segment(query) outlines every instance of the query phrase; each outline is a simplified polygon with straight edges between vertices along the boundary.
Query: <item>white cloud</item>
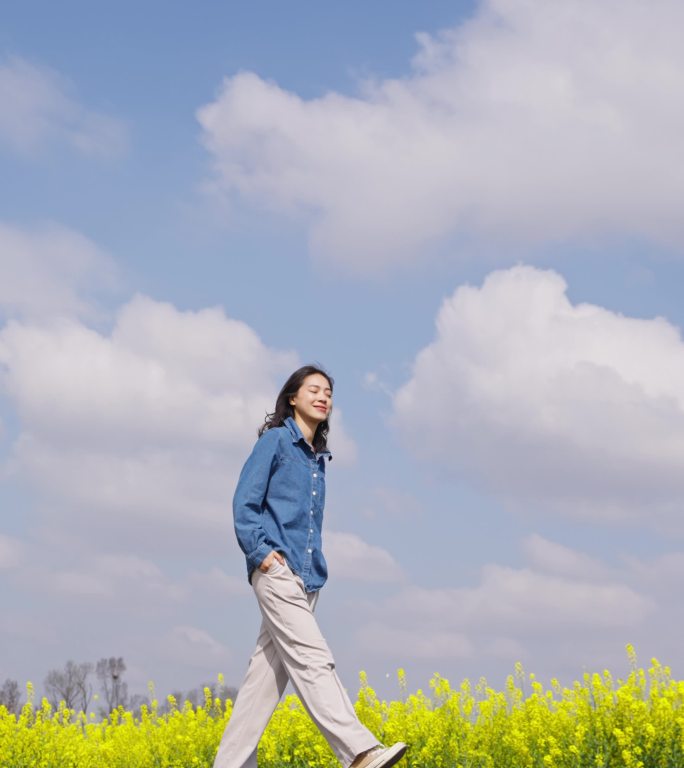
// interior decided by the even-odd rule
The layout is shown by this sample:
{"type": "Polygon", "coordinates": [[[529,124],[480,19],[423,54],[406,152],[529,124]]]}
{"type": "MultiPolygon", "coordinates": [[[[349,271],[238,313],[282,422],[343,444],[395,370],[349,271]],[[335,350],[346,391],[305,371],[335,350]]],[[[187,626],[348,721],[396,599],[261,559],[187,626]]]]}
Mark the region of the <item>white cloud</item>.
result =
{"type": "Polygon", "coordinates": [[[326,560],[329,566],[330,575],[337,579],[355,580],[369,582],[395,582],[405,580],[406,575],[404,570],[391,554],[381,547],[369,544],[355,534],[337,531],[326,530],[323,535],[324,539],[323,543],[326,560]]]}
{"type": "MultiPolygon", "coordinates": [[[[0,385],[19,415],[20,431],[12,449],[8,470],[42,499],[45,520],[86,519],[101,536],[107,531],[114,546],[182,548],[186,552],[223,542],[231,526],[230,501],[238,471],[257,438],[257,428],[272,407],[283,379],[298,365],[294,352],[269,349],[248,325],[226,316],[219,307],[183,312],[170,305],[138,295],[119,310],[110,333],[98,332],[71,318],[51,319],[49,323],[10,321],[0,333],[0,385]],[[161,525],[165,531],[160,544],[156,540],[161,525]]],[[[353,457],[355,447],[336,412],[334,458],[343,463],[353,457]]]]}
{"type": "Polygon", "coordinates": [[[117,271],[114,262],[91,241],[79,233],[59,225],[50,223],[37,227],[32,231],[23,230],[0,221],[0,311],[10,316],[47,317],[57,314],[94,316],[95,310],[84,295],[98,289],[111,289],[116,285],[117,271]]]}
{"type": "Polygon", "coordinates": [[[427,632],[421,628],[395,628],[379,622],[371,621],[357,632],[357,642],[360,650],[365,654],[376,655],[381,648],[387,656],[386,649],[391,649],[391,655],[414,659],[459,659],[469,657],[473,652],[472,644],[464,634],[445,631],[427,632]]]}
{"type": "Polygon", "coordinates": [[[171,539],[182,531],[201,536],[225,522],[235,474],[256,438],[256,428],[272,405],[277,387],[275,377],[296,366],[293,353],[267,349],[248,325],[226,317],[220,308],[181,313],[171,305],[138,296],[120,309],[110,335],[101,334],[76,321],[66,319],[45,324],[8,323],[0,335],[0,360],[5,367],[3,387],[19,414],[22,429],[13,450],[13,470],[55,506],[95,521],[99,530],[164,524],[171,539]]]}
{"type": "Polygon", "coordinates": [[[214,566],[208,571],[192,571],[188,576],[187,581],[194,593],[214,595],[221,599],[229,597],[243,597],[252,595],[252,591],[245,575],[239,578],[230,576],[220,568],[214,566]]]}
{"type": "Polygon", "coordinates": [[[207,444],[242,444],[249,428],[263,420],[263,412],[273,388],[272,373],[293,364],[293,354],[267,350],[252,329],[244,323],[226,317],[221,309],[214,308],[182,313],[170,305],[138,295],[120,309],[109,338],[73,320],[52,321],[49,326],[10,322],[1,335],[3,358],[10,369],[7,387],[31,432],[82,444],[85,437],[92,446],[120,448],[134,441],[136,449],[190,440],[207,444]]]}
{"type": "Polygon", "coordinates": [[[559,576],[589,581],[599,581],[609,579],[615,574],[597,559],[556,542],[551,541],[537,534],[530,534],[523,542],[523,549],[531,565],[540,571],[559,576]]]}
{"type": "Polygon", "coordinates": [[[417,675],[431,676],[436,669],[448,676],[477,678],[487,668],[488,677],[512,674],[514,662],[521,661],[526,670],[548,679],[555,676],[568,684],[584,672],[626,666],[625,645],[633,644],[640,659],[658,658],[662,663],[675,666],[681,662],[681,639],[684,623],[676,606],[684,584],[684,552],[672,551],[646,556],[624,555],[616,543],[619,565],[612,565],[566,545],[532,534],[521,542],[526,561],[519,568],[491,562],[481,568],[474,584],[462,587],[447,585],[440,587],[405,586],[393,594],[378,600],[355,600],[359,614],[355,622],[354,644],[361,656],[382,659],[384,664],[405,666],[414,680],[417,675]]]}
{"type": "Polygon", "coordinates": [[[11,148],[25,153],[34,154],[52,142],[65,143],[83,154],[108,156],[121,154],[125,150],[127,142],[127,132],[123,122],[82,105],[72,94],[73,88],[66,79],[53,70],[33,64],[19,57],[10,57],[0,67],[0,140],[11,148]]]}
{"type": "Polygon", "coordinates": [[[608,650],[624,648],[625,643],[647,638],[654,628],[668,621],[669,605],[660,599],[656,583],[647,588],[635,579],[633,566],[612,570],[581,552],[533,534],[522,543],[530,562],[517,568],[490,562],[481,568],[478,580],[473,586],[426,587],[410,585],[379,601],[360,600],[362,610],[369,618],[360,621],[355,636],[356,645],[365,653],[414,667],[428,661],[432,664],[458,660],[462,672],[471,661],[481,670],[484,660],[500,660],[510,673],[516,661],[533,662],[533,671],[557,675],[561,667],[578,669],[584,659],[590,658],[593,664],[602,664],[608,650]],[[562,575],[548,557],[554,553],[562,553],[566,573],[562,575]],[[574,572],[574,565],[591,562],[592,573],[574,572]],[[544,558],[539,557],[539,549],[544,549],[544,558]]]}
{"type": "Polygon", "coordinates": [[[152,606],[158,607],[162,603],[177,603],[187,596],[188,590],[167,578],[156,563],[134,555],[100,553],[83,557],[77,565],[65,568],[59,567],[35,576],[28,576],[37,587],[65,596],[76,598],[80,602],[91,597],[101,604],[103,600],[122,605],[124,600],[127,612],[135,606],[141,607],[146,614],[152,606]]]}
{"type": "Polygon", "coordinates": [[[476,634],[495,632],[542,636],[571,631],[596,631],[628,628],[637,624],[650,613],[653,607],[650,601],[628,586],[617,582],[591,583],[584,580],[557,576],[527,567],[513,568],[496,564],[483,566],[481,582],[475,587],[433,589],[417,587],[411,587],[396,595],[387,605],[387,615],[402,616],[403,621],[429,629],[435,623],[450,625],[459,631],[476,634]]]}
{"type": "Polygon", "coordinates": [[[684,114],[679,92],[684,73],[684,56],[678,32],[684,24],[684,6],[676,0],[662,0],[645,5],[639,0],[573,1],[541,4],[530,0],[487,0],[480,3],[472,19],[439,35],[417,34],[420,49],[405,78],[363,83],[359,97],[332,92],[308,101],[248,71],[226,79],[217,99],[198,111],[205,145],[214,157],[217,187],[268,208],[300,215],[309,223],[312,252],[364,273],[392,262],[424,257],[432,242],[456,234],[524,245],[599,234],[633,234],[681,246],[684,232],[678,203],[684,183],[684,169],[672,160],[684,152],[681,122],[684,114]]]}
{"type": "Polygon", "coordinates": [[[0,570],[5,569],[13,569],[22,564],[24,557],[24,547],[23,543],[20,539],[0,533],[0,570]]]}
{"type": "Polygon", "coordinates": [[[684,552],[673,551],[653,556],[648,559],[639,558],[632,555],[625,557],[625,563],[631,575],[633,583],[641,585],[652,593],[662,597],[666,596],[670,599],[678,600],[684,589],[684,552]]]}
{"type": "Polygon", "coordinates": [[[368,371],[363,375],[362,384],[366,390],[380,392],[386,395],[391,395],[391,389],[383,379],[380,374],[374,371],[368,371]]]}
{"type": "Polygon", "coordinates": [[[202,669],[214,675],[218,669],[222,668],[232,656],[231,650],[212,637],[210,633],[200,628],[188,625],[177,625],[159,643],[159,652],[167,661],[182,665],[189,668],[202,669]]]}
{"type": "Polygon", "coordinates": [[[566,284],[559,274],[521,266],[489,274],[482,287],[462,286],[442,305],[437,320],[437,338],[417,355],[410,380],[395,394],[393,419],[413,452],[440,469],[499,494],[511,504],[607,520],[641,520],[681,527],[679,520],[684,497],[684,346],[678,329],[661,318],[649,320],[628,318],[595,305],[571,303],[565,294],[566,284]],[[412,440],[418,429],[427,439],[412,440]]]}

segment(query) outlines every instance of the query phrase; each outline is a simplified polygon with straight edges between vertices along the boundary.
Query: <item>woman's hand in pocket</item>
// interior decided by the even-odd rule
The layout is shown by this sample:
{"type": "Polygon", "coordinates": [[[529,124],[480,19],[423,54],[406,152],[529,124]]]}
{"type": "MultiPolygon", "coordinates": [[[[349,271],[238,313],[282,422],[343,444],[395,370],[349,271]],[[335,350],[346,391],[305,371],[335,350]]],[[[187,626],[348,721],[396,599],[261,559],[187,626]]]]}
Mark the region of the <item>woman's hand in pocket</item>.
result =
{"type": "Polygon", "coordinates": [[[286,563],[284,557],[277,551],[274,550],[266,556],[258,568],[263,572],[267,572],[272,564],[274,559],[276,559],[282,564],[286,563]]]}

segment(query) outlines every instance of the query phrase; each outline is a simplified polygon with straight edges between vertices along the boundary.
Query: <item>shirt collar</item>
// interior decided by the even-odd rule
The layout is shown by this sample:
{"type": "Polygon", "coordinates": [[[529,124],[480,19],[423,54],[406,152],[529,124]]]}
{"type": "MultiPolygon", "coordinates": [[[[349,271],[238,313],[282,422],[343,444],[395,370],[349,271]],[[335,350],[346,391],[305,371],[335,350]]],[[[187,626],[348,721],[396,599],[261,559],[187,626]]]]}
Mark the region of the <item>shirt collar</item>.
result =
{"type": "MultiPolygon", "coordinates": [[[[299,442],[300,440],[306,442],[299,426],[292,416],[289,416],[285,419],[284,424],[289,430],[292,436],[293,443],[299,442]]],[[[316,456],[322,456],[327,455],[329,461],[332,460],[332,455],[330,451],[326,449],[317,453],[316,456]]]]}

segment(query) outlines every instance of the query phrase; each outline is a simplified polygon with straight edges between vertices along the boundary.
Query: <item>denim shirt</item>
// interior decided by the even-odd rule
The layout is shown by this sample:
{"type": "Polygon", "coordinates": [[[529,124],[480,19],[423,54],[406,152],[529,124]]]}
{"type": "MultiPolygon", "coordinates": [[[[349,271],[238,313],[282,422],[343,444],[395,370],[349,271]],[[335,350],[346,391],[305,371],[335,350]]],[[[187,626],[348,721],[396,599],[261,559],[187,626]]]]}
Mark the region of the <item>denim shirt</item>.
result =
{"type": "Polygon", "coordinates": [[[281,552],[294,573],[300,576],[307,592],[319,590],[327,580],[327,566],[322,551],[322,527],[325,496],[325,458],[332,459],[330,451],[315,453],[307,442],[293,417],[287,417],[283,425],[266,430],[258,439],[240,474],[233,500],[234,528],[239,545],[246,557],[247,575],[250,585],[253,571],[273,549],[281,552]]]}

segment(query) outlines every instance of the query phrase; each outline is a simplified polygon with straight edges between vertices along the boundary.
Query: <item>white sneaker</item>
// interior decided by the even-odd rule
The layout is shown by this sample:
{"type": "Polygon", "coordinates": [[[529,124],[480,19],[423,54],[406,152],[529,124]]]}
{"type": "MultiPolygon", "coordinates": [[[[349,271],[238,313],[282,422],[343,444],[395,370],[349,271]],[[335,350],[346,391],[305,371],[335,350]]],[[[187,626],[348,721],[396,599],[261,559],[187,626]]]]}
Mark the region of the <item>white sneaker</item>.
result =
{"type": "Polygon", "coordinates": [[[407,749],[407,745],[401,742],[398,742],[390,747],[379,745],[363,753],[362,756],[356,758],[350,768],[390,768],[403,757],[407,749]]]}

